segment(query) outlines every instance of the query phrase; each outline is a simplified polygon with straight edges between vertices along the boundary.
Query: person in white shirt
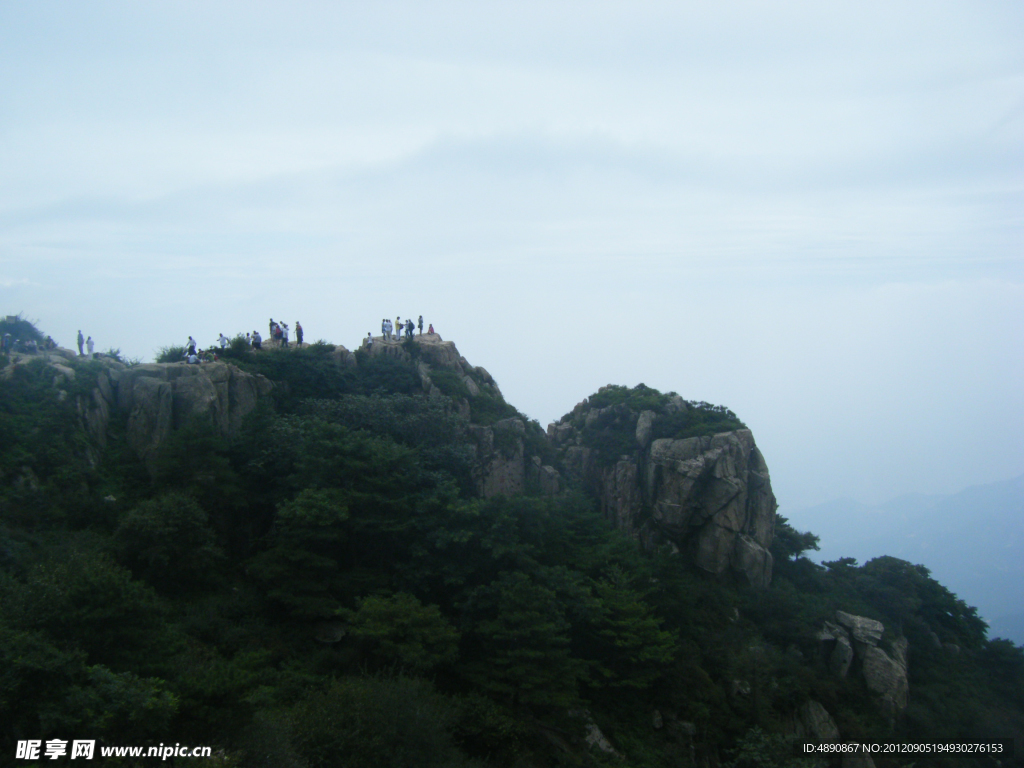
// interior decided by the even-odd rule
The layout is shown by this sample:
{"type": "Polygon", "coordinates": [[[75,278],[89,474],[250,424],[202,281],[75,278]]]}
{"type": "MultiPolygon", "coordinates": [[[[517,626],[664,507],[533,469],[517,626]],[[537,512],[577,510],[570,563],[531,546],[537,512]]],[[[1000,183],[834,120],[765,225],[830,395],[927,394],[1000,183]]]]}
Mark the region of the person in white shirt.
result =
{"type": "Polygon", "coordinates": [[[94,352],[94,342],[90,335],[86,341],[86,345],[88,356],[92,359],[94,352]]]}
{"type": "Polygon", "coordinates": [[[219,336],[219,343],[222,350],[228,347],[230,343],[229,339],[222,333],[219,336]]]}

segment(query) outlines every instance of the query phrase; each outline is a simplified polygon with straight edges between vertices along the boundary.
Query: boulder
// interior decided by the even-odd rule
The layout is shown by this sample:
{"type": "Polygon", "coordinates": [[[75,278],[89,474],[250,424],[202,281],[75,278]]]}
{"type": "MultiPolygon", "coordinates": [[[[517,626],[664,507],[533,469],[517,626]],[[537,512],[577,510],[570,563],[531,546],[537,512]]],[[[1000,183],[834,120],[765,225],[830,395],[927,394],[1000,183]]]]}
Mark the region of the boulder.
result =
{"type": "Polygon", "coordinates": [[[653,424],[656,416],[654,411],[646,410],[641,412],[638,418],[635,435],[638,444],[641,450],[646,449],[651,437],[653,424]]]}
{"type": "Polygon", "coordinates": [[[841,611],[836,611],[836,618],[838,622],[849,630],[855,641],[873,646],[878,644],[884,632],[884,626],[881,622],[864,617],[851,614],[841,611]]]}
{"type": "Polygon", "coordinates": [[[863,649],[862,668],[866,686],[880,697],[884,708],[890,714],[895,714],[904,710],[908,703],[909,688],[906,664],[899,659],[892,657],[880,648],[866,645],[863,649]]]}
{"type": "Polygon", "coordinates": [[[821,703],[810,699],[802,705],[795,713],[793,719],[793,733],[798,741],[831,742],[837,741],[840,735],[839,730],[834,720],[821,703]]]}
{"type": "Polygon", "coordinates": [[[466,387],[471,397],[480,397],[481,391],[476,382],[468,375],[463,375],[462,380],[466,387]]]}
{"type": "Polygon", "coordinates": [[[896,638],[892,643],[888,652],[878,645],[886,629],[881,622],[842,611],[836,611],[837,625],[827,621],[817,635],[827,655],[830,670],[836,677],[846,677],[854,661],[859,661],[859,669],[867,688],[878,696],[884,712],[892,719],[907,707],[909,695],[908,668],[908,643],[905,637],[896,638]]]}

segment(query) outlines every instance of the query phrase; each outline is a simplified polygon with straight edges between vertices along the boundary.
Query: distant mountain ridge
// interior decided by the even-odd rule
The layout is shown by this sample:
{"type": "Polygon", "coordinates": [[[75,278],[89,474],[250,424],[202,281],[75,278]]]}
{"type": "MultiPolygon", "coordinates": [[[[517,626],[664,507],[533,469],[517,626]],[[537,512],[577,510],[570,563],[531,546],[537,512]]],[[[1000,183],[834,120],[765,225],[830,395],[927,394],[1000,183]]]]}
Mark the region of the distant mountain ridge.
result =
{"type": "Polygon", "coordinates": [[[1002,636],[1024,644],[1024,561],[1020,555],[1024,540],[1024,474],[1009,480],[971,487],[950,495],[909,494],[872,507],[853,500],[836,500],[790,513],[790,520],[796,527],[810,529],[822,538],[815,560],[828,561],[851,556],[862,562],[886,554],[928,567],[937,579],[977,608],[990,625],[990,637],[1002,636]]]}

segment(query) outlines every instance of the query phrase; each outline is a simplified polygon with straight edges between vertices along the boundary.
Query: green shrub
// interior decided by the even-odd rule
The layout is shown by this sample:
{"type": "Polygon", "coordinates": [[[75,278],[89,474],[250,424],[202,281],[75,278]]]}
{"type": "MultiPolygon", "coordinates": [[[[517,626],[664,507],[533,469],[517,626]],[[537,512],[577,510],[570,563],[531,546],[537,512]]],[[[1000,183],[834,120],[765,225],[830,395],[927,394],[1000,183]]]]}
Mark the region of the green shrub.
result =
{"type": "Polygon", "coordinates": [[[432,382],[442,393],[451,398],[456,400],[461,399],[468,399],[470,396],[469,390],[463,379],[463,377],[455,371],[444,369],[432,369],[429,374],[432,382]]]}
{"type": "Polygon", "coordinates": [[[157,352],[155,360],[156,363],[173,363],[182,362],[185,358],[186,348],[183,346],[165,346],[160,348],[157,352]]]}
{"type": "Polygon", "coordinates": [[[347,768],[379,768],[383,766],[401,766],[405,768],[452,768],[471,764],[453,743],[452,734],[456,711],[451,702],[436,692],[428,682],[399,676],[390,678],[343,678],[334,682],[324,692],[312,694],[293,708],[291,721],[294,747],[310,768],[324,768],[343,765],[347,768]]]}
{"type": "Polygon", "coordinates": [[[505,402],[499,395],[494,395],[486,390],[481,390],[481,394],[470,399],[471,422],[482,425],[490,425],[500,420],[519,416],[517,409],[505,402]]]}
{"type": "Polygon", "coordinates": [[[371,596],[360,600],[358,610],[351,614],[351,636],[366,645],[367,653],[381,666],[394,666],[416,673],[424,673],[440,665],[452,662],[457,657],[459,634],[441,614],[437,606],[425,606],[413,596],[406,593],[398,593],[389,597],[371,596]]]}
{"type": "Polygon", "coordinates": [[[122,520],[115,533],[122,561],[131,567],[135,574],[145,579],[159,590],[193,589],[210,583],[214,570],[225,558],[214,542],[214,535],[209,526],[207,514],[193,499],[183,494],[173,492],[142,503],[130,511],[122,520]]]}

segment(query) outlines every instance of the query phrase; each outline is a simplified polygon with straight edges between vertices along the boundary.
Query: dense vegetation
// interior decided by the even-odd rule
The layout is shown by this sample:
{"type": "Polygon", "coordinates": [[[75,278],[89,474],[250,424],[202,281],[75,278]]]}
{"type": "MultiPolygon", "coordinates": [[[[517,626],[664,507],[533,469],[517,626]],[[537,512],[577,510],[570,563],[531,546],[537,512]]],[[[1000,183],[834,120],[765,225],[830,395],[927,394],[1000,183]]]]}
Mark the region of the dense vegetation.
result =
{"type": "MultiPolygon", "coordinates": [[[[384,356],[341,367],[328,344],[316,344],[297,352],[236,356],[242,365],[283,383],[231,441],[198,420],[171,434],[153,467],[145,468],[125,445],[126,415],[115,411],[102,453],[89,441],[76,401],[89,395],[99,363],[78,363],[76,380],[58,384],[43,363],[18,366],[0,385],[0,754],[12,756],[16,739],[94,738],[110,744],[212,744],[224,751],[212,764],[251,766],[571,766],[779,765],[790,760],[785,734],[794,710],[812,697],[833,713],[845,738],[995,738],[1024,731],[1024,650],[988,637],[976,613],[917,566],[890,558],[817,566],[801,555],[816,548],[816,536],[795,531],[780,517],[773,547],[777,575],[768,593],[754,593],[692,573],[670,552],[646,554],[609,526],[583,494],[476,499],[464,420],[449,401],[422,397],[414,367],[384,356]],[[815,633],[837,608],[883,620],[887,642],[901,633],[911,646],[911,706],[892,729],[861,681],[829,675],[815,633]],[[587,749],[580,737],[590,716],[618,750],[619,757],[587,749]],[[651,726],[656,709],[665,727],[651,726]]],[[[698,403],[674,414],[655,390],[610,388],[590,398],[593,408],[625,403],[662,413],[671,437],[706,433],[742,425],[732,412],[698,403]]],[[[433,381],[455,399],[464,383],[442,375],[433,381]]],[[[482,423],[507,412],[497,405],[476,415],[482,423]]],[[[542,437],[534,424],[526,433],[541,452],[542,437]]]]}
{"type": "Polygon", "coordinates": [[[648,410],[655,414],[651,438],[685,439],[745,428],[743,422],[727,407],[696,401],[685,401],[674,393],[664,394],[642,383],[631,389],[618,385],[608,385],[588,398],[587,409],[571,414],[571,422],[581,430],[584,444],[596,450],[600,462],[604,465],[612,464],[621,456],[636,452],[635,430],[636,414],[648,410]]]}

